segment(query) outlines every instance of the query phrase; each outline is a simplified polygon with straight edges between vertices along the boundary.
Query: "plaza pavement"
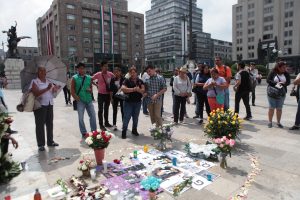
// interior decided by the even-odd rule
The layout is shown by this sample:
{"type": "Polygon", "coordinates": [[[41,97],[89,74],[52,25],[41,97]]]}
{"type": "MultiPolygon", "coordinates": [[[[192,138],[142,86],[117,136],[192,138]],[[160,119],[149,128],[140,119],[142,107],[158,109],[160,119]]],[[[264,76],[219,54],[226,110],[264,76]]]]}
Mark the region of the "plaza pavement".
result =
{"type": "MultiPolygon", "coordinates": [[[[218,200],[225,200],[241,192],[241,187],[245,182],[252,169],[250,159],[248,154],[252,154],[258,157],[259,166],[262,170],[259,175],[255,176],[254,181],[249,188],[248,199],[255,200],[279,200],[300,199],[300,131],[289,131],[288,127],[293,125],[297,108],[295,97],[287,96],[283,111],[282,123],[285,127],[281,130],[275,126],[267,129],[267,116],[268,108],[265,79],[263,85],[257,86],[257,106],[251,107],[253,115],[253,120],[244,122],[242,132],[236,149],[228,160],[228,166],[226,170],[220,168],[218,164],[210,170],[221,175],[214,183],[199,191],[191,189],[181,195],[177,199],[191,200],[195,199],[218,200]]],[[[19,141],[19,148],[15,150],[9,147],[16,161],[26,161],[28,165],[28,170],[23,172],[8,184],[0,186],[0,200],[6,194],[10,194],[15,199],[25,200],[32,199],[35,188],[39,188],[43,196],[47,200],[46,190],[54,186],[57,179],[62,178],[66,180],[74,174],[79,176],[81,172],[77,170],[77,164],[81,153],[93,155],[93,152],[85,145],[80,144],[80,134],[78,124],[77,113],[65,105],[62,92],[55,100],[54,115],[54,139],[61,145],[57,148],[46,148],[46,152],[38,152],[35,137],[35,127],[33,113],[18,113],[15,108],[22,94],[19,90],[4,90],[5,99],[14,119],[12,126],[14,130],[18,130],[18,134],[12,135],[19,141]],[[49,164],[50,159],[62,156],[71,158],[67,160],[62,160],[56,163],[49,164]]],[[[141,111],[138,130],[142,135],[138,137],[133,137],[128,130],[128,138],[124,140],[120,139],[121,131],[114,132],[117,137],[113,140],[106,151],[106,160],[110,161],[123,155],[127,155],[135,149],[140,149],[145,144],[155,144],[148,130],[151,125],[149,117],[144,116],[141,111]]],[[[186,142],[192,141],[203,145],[207,140],[203,132],[203,126],[198,125],[196,120],[190,119],[185,119],[186,123],[174,128],[174,132],[172,148],[181,150],[186,142]]],[[[170,87],[165,95],[165,110],[164,117],[165,121],[171,121],[170,114],[172,104],[170,87]]],[[[187,109],[190,117],[194,116],[194,105],[188,105],[187,109]]],[[[159,199],[172,199],[174,198],[165,192],[159,195],[159,199]]],[[[234,93],[231,91],[231,109],[234,105],[234,93]]],[[[245,109],[241,101],[241,116],[245,116],[245,109]]],[[[119,114],[117,126],[121,128],[121,119],[119,114]]],[[[90,127],[86,115],[86,126],[90,127]]],[[[110,119],[112,116],[112,111],[110,106],[110,119]]],[[[97,102],[95,106],[97,112],[97,102]]]]}

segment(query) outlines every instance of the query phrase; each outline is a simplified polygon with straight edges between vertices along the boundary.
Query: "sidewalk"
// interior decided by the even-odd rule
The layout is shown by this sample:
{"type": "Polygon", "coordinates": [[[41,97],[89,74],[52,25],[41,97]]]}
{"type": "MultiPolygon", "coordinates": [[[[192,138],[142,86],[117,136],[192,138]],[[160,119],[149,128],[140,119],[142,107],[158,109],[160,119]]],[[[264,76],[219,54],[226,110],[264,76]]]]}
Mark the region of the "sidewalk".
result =
{"type": "MultiPolygon", "coordinates": [[[[248,153],[259,157],[259,162],[262,172],[258,175],[249,190],[248,199],[257,199],[261,200],[276,199],[280,200],[299,199],[300,195],[300,173],[299,169],[300,163],[300,132],[287,130],[293,125],[296,113],[296,101],[294,97],[287,96],[283,110],[282,124],[286,127],[281,129],[274,127],[270,129],[267,126],[267,117],[268,107],[265,84],[257,87],[257,106],[251,107],[253,115],[253,120],[244,123],[241,139],[231,158],[227,159],[229,168],[223,171],[218,165],[210,170],[221,175],[214,183],[199,191],[191,189],[181,195],[177,199],[188,200],[199,199],[226,200],[238,193],[252,169],[248,153]]],[[[18,134],[13,135],[19,143],[19,149],[15,150],[10,147],[10,151],[13,153],[14,159],[20,162],[26,161],[29,169],[12,180],[8,185],[0,186],[0,200],[7,194],[11,194],[12,199],[18,198],[23,200],[32,199],[35,188],[39,188],[42,194],[45,195],[46,190],[54,186],[57,179],[62,178],[66,180],[74,174],[79,176],[81,172],[77,170],[77,164],[82,153],[94,155],[92,151],[85,145],[80,144],[80,134],[78,124],[77,112],[73,111],[72,107],[65,106],[63,92],[55,99],[54,116],[54,140],[61,145],[57,148],[46,148],[46,152],[38,152],[36,144],[34,118],[33,113],[18,113],[15,108],[21,96],[21,92],[17,90],[4,90],[5,99],[13,116],[14,121],[12,125],[13,130],[18,130],[18,134]],[[70,159],[51,164],[47,163],[54,157],[69,157],[70,159]]],[[[106,151],[106,160],[110,161],[123,155],[127,156],[135,149],[141,149],[144,144],[151,144],[155,143],[148,130],[151,125],[149,117],[144,116],[141,111],[138,130],[142,135],[135,139],[128,130],[128,140],[122,140],[120,131],[115,132],[116,136],[106,151]]],[[[189,118],[185,123],[175,128],[173,148],[182,150],[184,144],[190,141],[204,145],[207,139],[203,131],[203,126],[199,126],[196,120],[189,118]]],[[[165,95],[165,109],[164,118],[166,122],[173,121],[170,117],[172,104],[170,88],[165,95]]],[[[188,105],[187,110],[190,117],[194,117],[194,105],[188,105]]],[[[174,198],[165,192],[159,195],[159,199],[172,199],[174,198]]],[[[231,109],[234,105],[234,93],[231,91],[231,109]]],[[[245,110],[241,101],[241,116],[245,117],[245,110]]],[[[121,128],[121,119],[119,114],[117,126],[121,128]]],[[[110,117],[112,117],[112,108],[110,108],[110,117]]],[[[95,103],[96,111],[98,108],[97,103],[95,103]]],[[[86,126],[88,121],[86,115],[86,126]]]]}

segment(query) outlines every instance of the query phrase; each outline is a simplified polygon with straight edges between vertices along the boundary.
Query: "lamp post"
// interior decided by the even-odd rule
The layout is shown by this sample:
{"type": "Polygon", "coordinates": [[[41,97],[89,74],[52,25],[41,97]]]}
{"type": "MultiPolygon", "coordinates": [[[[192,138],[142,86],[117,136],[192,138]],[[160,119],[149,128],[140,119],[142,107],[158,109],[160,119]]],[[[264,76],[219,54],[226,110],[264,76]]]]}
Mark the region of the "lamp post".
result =
{"type": "Polygon", "coordinates": [[[281,50],[277,50],[275,47],[271,47],[269,46],[266,48],[267,52],[267,70],[269,73],[270,65],[270,61],[271,53],[270,52],[271,48],[273,48],[272,53],[275,54],[277,53],[277,58],[278,56],[278,55],[282,53],[282,51],[281,50]]]}
{"type": "Polygon", "coordinates": [[[175,67],[176,55],[173,55],[172,59],[173,57],[173,69],[175,69],[175,67]]]}

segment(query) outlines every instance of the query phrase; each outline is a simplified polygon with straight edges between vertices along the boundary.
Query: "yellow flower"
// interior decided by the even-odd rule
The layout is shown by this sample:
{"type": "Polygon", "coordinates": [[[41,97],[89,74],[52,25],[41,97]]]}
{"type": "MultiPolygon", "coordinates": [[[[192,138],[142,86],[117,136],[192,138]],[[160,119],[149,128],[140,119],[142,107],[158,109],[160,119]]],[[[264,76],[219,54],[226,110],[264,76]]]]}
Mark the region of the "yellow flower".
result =
{"type": "Polygon", "coordinates": [[[213,121],[209,121],[210,124],[213,124],[213,121]]]}
{"type": "Polygon", "coordinates": [[[232,124],[235,125],[235,121],[232,121],[232,124]]]}

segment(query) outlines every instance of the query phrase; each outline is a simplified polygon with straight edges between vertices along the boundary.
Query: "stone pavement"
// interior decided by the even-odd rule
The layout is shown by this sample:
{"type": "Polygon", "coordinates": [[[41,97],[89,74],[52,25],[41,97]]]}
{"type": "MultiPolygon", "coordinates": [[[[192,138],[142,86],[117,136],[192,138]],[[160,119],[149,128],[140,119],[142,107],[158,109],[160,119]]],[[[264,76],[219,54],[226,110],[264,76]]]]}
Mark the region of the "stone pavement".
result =
{"type": "MultiPolygon", "coordinates": [[[[229,167],[225,170],[221,169],[218,165],[210,170],[221,175],[214,183],[199,191],[192,189],[180,195],[177,199],[193,200],[191,199],[225,200],[236,194],[240,193],[240,189],[246,180],[247,176],[252,171],[250,158],[248,154],[252,154],[258,157],[258,161],[262,170],[249,189],[248,199],[262,200],[275,199],[281,200],[300,199],[300,173],[298,169],[300,165],[300,132],[287,130],[293,124],[296,112],[296,101],[294,97],[287,96],[284,107],[282,121],[284,129],[275,128],[267,128],[267,116],[268,106],[266,94],[266,85],[257,86],[257,106],[251,107],[253,115],[253,120],[244,123],[241,139],[228,162],[229,167]]],[[[38,152],[36,145],[34,120],[33,113],[18,113],[15,108],[22,94],[19,90],[4,90],[5,99],[14,119],[12,127],[20,133],[13,135],[19,142],[19,149],[15,150],[10,148],[15,160],[28,162],[28,170],[22,173],[8,184],[0,186],[0,200],[6,194],[10,194],[15,199],[32,199],[35,188],[39,188],[42,194],[46,197],[46,190],[55,185],[56,180],[60,178],[67,179],[73,175],[81,175],[77,168],[77,164],[82,153],[94,155],[92,151],[85,145],[80,144],[80,134],[78,124],[77,113],[65,105],[62,92],[55,101],[54,118],[54,139],[61,145],[57,148],[46,148],[46,152],[38,152]],[[47,161],[57,156],[71,157],[68,159],[50,165],[47,161]]],[[[122,155],[127,155],[135,149],[140,149],[143,144],[153,144],[154,142],[148,130],[151,124],[149,118],[141,113],[138,131],[143,134],[135,139],[129,132],[127,141],[120,139],[121,131],[114,132],[117,137],[112,141],[106,152],[106,160],[110,161],[122,155]]],[[[187,142],[192,141],[203,145],[207,140],[203,132],[203,126],[198,125],[196,120],[186,118],[185,123],[175,128],[174,141],[172,145],[174,149],[183,149],[183,145],[187,142]]],[[[171,121],[170,114],[172,104],[171,97],[171,90],[169,89],[165,97],[165,110],[164,117],[165,121],[171,121]]],[[[187,105],[188,113],[191,118],[194,114],[194,105],[187,105]]],[[[159,199],[174,199],[165,192],[159,195],[159,199]]],[[[234,93],[231,91],[231,107],[234,107],[234,93]]],[[[241,101],[241,116],[245,116],[245,110],[241,101]]],[[[121,127],[121,120],[119,116],[118,127],[121,127]]],[[[97,102],[94,106],[97,110],[97,102]]],[[[112,113],[110,109],[110,118],[112,113]]]]}

